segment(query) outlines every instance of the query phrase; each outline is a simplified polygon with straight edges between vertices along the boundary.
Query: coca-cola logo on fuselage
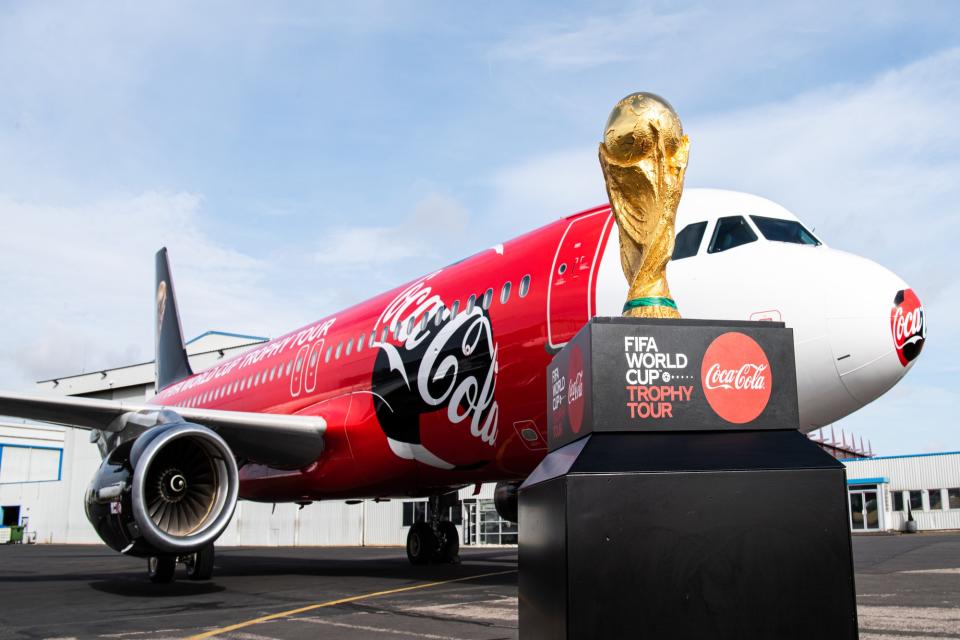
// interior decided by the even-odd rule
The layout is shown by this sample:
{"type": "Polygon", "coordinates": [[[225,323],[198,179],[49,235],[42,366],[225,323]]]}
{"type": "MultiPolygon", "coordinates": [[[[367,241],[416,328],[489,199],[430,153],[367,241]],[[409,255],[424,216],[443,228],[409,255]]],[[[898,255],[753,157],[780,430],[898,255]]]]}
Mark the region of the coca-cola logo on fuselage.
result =
{"type": "Polygon", "coordinates": [[[393,452],[402,458],[413,459],[437,468],[475,468],[491,461],[496,440],[499,409],[494,396],[498,368],[497,347],[488,313],[478,304],[453,316],[440,297],[432,292],[429,282],[435,273],[405,289],[385,309],[376,325],[378,350],[372,376],[372,388],[377,417],[393,452]],[[383,341],[383,328],[389,329],[387,339],[383,341]]]}
{"type": "Polygon", "coordinates": [[[901,364],[905,367],[919,355],[925,342],[925,321],[923,307],[915,293],[910,289],[898,291],[894,300],[894,306],[891,311],[891,328],[896,352],[901,364]]]}

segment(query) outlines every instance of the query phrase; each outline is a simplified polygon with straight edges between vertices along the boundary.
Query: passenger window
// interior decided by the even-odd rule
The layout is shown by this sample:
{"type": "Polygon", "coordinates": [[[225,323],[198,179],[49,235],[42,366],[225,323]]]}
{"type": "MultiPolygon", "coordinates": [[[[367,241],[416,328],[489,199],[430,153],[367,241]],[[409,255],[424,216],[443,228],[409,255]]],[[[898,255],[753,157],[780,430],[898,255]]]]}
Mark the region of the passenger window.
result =
{"type": "Polygon", "coordinates": [[[707,225],[706,221],[689,224],[676,235],[675,247],[672,256],[672,260],[677,260],[697,255],[707,225]]]}
{"type": "Polygon", "coordinates": [[[718,218],[716,227],[708,249],[708,253],[716,253],[728,250],[758,240],[757,236],[742,216],[730,216],[718,218]]]}
{"type": "Polygon", "coordinates": [[[353,342],[352,338],[347,341],[345,352],[345,356],[349,356],[351,354],[353,342]]]}
{"type": "Polygon", "coordinates": [[[369,347],[373,347],[376,341],[376,329],[372,329],[371,332],[368,345],[369,347]]]}
{"type": "Polygon", "coordinates": [[[339,359],[341,355],[343,343],[341,342],[337,345],[334,357],[335,359],[339,359]]]}
{"type": "Polygon", "coordinates": [[[311,352],[309,360],[309,367],[311,368],[315,367],[317,361],[318,355],[316,351],[315,350],[311,350],[311,352]]]}
{"type": "Polygon", "coordinates": [[[384,326],[382,333],[381,342],[385,343],[387,342],[388,334],[388,328],[384,326]]]}
{"type": "Polygon", "coordinates": [[[288,376],[291,374],[293,362],[292,358],[287,364],[286,371],[286,375],[288,376]]]}
{"type": "Polygon", "coordinates": [[[332,346],[328,346],[325,356],[325,360],[324,358],[325,363],[329,363],[331,358],[332,352],[332,346]]]}
{"type": "Polygon", "coordinates": [[[275,376],[276,370],[276,366],[275,366],[270,369],[269,376],[269,381],[273,381],[275,376]]]}
{"type": "Polygon", "coordinates": [[[525,297],[528,293],[530,288],[531,282],[531,276],[528,274],[523,277],[520,283],[519,288],[519,295],[521,298],[525,297]]]}
{"type": "Polygon", "coordinates": [[[767,240],[774,241],[817,246],[821,244],[807,229],[797,221],[784,219],[750,215],[752,219],[762,234],[767,240]]]}
{"type": "Polygon", "coordinates": [[[476,300],[476,294],[471,294],[469,298],[465,309],[465,313],[470,314],[475,306],[476,300]]]}
{"type": "Polygon", "coordinates": [[[459,300],[456,300],[451,307],[451,311],[450,318],[451,320],[455,318],[458,314],[459,310],[459,304],[460,306],[459,300]]]}
{"type": "Polygon", "coordinates": [[[435,326],[439,327],[443,320],[443,315],[445,308],[442,303],[437,309],[434,321],[435,321],[435,326]]]}
{"type": "Polygon", "coordinates": [[[405,337],[412,335],[415,321],[415,319],[412,315],[407,322],[406,328],[405,337]]]}
{"type": "Polygon", "coordinates": [[[492,302],[493,294],[493,289],[489,287],[484,294],[481,303],[484,310],[488,310],[492,302]]]}
{"type": "Polygon", "coordinates": [[[505,304],[508,302],[511,290],[511,282],[507,280],[504,284],[501,290],[500,299],[501,304],[505,304]]]}
{"type": "Polygon", "coordinates": [[[357,352],[359,353],[363,348],[365,340],[365,335],[361,334],[357,339],[357,352]]]}

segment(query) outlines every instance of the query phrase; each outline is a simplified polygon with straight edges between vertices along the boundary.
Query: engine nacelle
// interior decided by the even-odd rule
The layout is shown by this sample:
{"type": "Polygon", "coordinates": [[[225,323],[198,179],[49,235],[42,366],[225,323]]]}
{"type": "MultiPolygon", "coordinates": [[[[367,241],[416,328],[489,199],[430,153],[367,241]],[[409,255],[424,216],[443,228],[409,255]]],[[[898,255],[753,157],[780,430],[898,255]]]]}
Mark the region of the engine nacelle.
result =
{"type": "Polygon", "coordinates": [[[93,479],[86,495],[86,512],[88,519],[107,545],[120,552],[133,556],[185,555],[195,552],[218,538],[231,519],[238,499],[239,477],[233,454],[220,436],[204,426],[183,422],[157,426],[147,430],[136,439],[119,446],[106,457],[93,479]]]}
{"type": "Polygon", "coordinates": [[[494,505],[499,516],[504,519],[514,523],[518,523],[518,489],[522,482],[501,482],[496,485],[494,493],[494,505]]]}

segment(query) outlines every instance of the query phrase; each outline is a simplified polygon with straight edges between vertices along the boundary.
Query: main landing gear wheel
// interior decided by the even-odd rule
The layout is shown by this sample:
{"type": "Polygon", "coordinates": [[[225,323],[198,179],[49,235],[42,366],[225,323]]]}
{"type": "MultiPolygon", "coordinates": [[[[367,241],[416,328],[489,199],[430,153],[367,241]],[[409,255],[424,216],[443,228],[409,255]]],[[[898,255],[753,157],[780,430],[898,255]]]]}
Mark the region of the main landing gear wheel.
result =
{"type": "Polygon", "coordinates": [[[434,560],[439,563],[451,563],[455,564],[459,563],[459,535],[456,527],[451,521],[441,521],[438,525],[438,548],[434,560]]]}
{"type": "Polygon", "coordinates": [[[160,584],[173,582],[176,565],[176,558],[172,556],[154,556],[147,559],[148,576],[151,582],[160,584]]]}
{"type": "Polygon", "coordinates": [[[212,577],[214,565],[214,545],[210,544],[202,548],[196,552],[182,558],[186,568],[186,572],[188,579],[196,581],[208,580],[212,577]]]}
{"type": "Polygon", "coordinates": [[[408,559],[412,565],[424,565],[429,563],[438,548],[438,542],[437,538],[429,524],[422,522],[417,522],[412,525],[408,533],[406,547],[408,559]]]}

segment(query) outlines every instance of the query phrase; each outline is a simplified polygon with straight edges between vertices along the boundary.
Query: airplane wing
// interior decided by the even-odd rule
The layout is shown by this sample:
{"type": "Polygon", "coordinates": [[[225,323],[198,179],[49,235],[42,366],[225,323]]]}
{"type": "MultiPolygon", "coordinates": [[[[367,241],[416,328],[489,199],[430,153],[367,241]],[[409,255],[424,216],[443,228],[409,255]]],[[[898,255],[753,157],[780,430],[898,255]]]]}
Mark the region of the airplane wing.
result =
{"type": "Polygon", "coordinates": [[[205,426],[218,433],[237,456],[260,463],[281,468],[297,468],[305,466],[316,460],[323,451],[326,422],[322,417],[227,411],[181,407],[168,407],[143,403],[62,396],[45,396],[11,393],[0,393],[0,414],[51,423],[69,427],[117,432],[122,430],[129,422],[139,423],[138,416],[155,415],[160,411],[175,414],[185,421],[205,426]]]}

